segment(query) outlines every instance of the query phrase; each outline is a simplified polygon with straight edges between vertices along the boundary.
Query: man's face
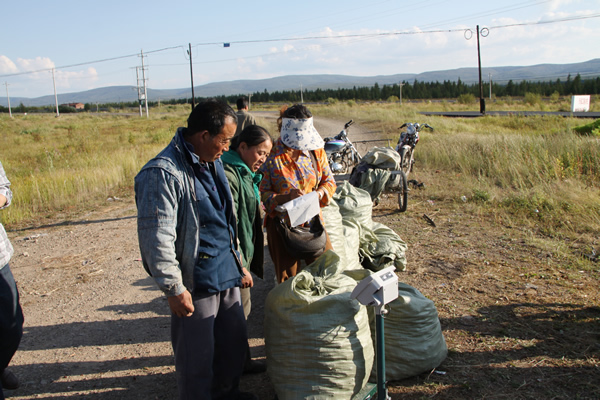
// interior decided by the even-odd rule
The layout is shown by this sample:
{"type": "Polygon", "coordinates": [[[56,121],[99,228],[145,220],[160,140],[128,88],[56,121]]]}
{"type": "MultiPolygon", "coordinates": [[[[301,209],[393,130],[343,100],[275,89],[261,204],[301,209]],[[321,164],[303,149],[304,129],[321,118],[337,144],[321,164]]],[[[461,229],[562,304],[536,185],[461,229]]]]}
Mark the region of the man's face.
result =
{"type": "Polygon", "coordinates": [[[230,142],[236,131],[237,125],[232,118],[228,117],[224,125],[219,134],[213,137],[208,131],[202,131],[197,133],[190,138],[190,141],[194,147],[196,153],[202,162],[212,162],[218,159],[224,152],[228,151],[230,142]]]}

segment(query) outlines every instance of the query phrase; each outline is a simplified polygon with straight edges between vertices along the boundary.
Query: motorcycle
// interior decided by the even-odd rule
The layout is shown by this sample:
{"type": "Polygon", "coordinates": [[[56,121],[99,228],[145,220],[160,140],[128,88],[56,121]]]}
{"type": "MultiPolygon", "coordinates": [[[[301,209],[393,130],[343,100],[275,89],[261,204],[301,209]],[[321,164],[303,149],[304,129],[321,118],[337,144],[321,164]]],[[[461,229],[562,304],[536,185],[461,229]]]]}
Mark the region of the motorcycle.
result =
{"type": "Polygon", "coordinates": [[[419,133],[423,128],[427,128],[433,131],[433,127],[427,124],[411,123],[404,123],[399,129],[406,127],[406,130],[402,132],[395,148],[401,157],[401,169],[407,177],[412,170],[414,162],[414,150],[419,140],[419,133]]]}
{"type": "Polygon", "coordinates": [[[356,148],[348,138],[348,128],[353,124],[353,120],[351,120],[344,125],[344,129],[337,135],[333,137],[324,138],[325,143],[324,148],[327,155],[329,164],[331,169],[334,174],[344,174],[349,172],[349,170],[360,162],[362,158],[356,148]]]}

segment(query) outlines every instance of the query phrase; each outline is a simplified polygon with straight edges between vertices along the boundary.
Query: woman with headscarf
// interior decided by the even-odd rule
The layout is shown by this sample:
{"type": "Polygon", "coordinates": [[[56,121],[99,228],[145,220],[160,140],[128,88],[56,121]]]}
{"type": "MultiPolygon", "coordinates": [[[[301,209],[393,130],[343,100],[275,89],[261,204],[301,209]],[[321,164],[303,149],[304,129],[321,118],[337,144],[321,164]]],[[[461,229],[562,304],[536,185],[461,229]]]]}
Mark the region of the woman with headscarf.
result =
{"type": "MultiPolygon", "coordinates": [[[[299,271],[301,259],[289,253],[285,248],[282,238],[277,229],[278,217],[276,207],[313,191],[318,193],[320,207],[326,206],[330,201],[336,189],[336,183],[328,163],[326,154],[324,150],[324,141],[314,127],[312,113],[303,105],[298,104],[282,110],[279,121],[280,137],[276,142],[269,157],[261,169],[264,176],[260,185],[261,198],[266,210],[265,222],[269,251],[274,264],[278,282],[280,283],[293,276],[299,271]]],[[[332,248],[328,236],[324,251],[332,248]]],[[[315,257],[303,259],[307,265],[313,262],[315,257]]]]}

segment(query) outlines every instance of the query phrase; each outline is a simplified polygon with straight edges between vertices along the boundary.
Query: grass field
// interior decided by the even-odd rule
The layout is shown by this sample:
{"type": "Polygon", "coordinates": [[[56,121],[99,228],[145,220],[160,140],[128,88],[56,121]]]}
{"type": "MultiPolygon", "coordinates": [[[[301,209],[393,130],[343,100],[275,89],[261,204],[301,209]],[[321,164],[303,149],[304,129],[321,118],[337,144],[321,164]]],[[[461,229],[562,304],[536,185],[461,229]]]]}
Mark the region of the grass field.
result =
{"type": "MultiPolygon", "coordinates": [[[[335,102],[329,105],[311,105],[312,112],[319,116],[353,120],[396,142],[402,122],[426,122],[435,127],[435,132],[424,131],[416,151],[418,168],[437,172],[440,180],[452,178],[456,183],[435,196],[467,197],[479,212],[492,212],[500,219],[535,225],[552,235],[577,235],[583,232],[597,232],[600,225],[600,204],[598,200],[600,181],[600,142],[597,137],[578,135],[572,129],[589,122],[572,118],[511,116],[505,117],[459,118],[425,117],[418,112],[445,109],[457,110],[474,107],[451,103],[365,104],[335,102]]],[[[188,105],[162,107],[160,112],[151,112],[148,119],[137,116],[113,114],[65,114],[56,119],[53,115],[0,116],[0,158],[16,193],[13,205],[1,214],[2,222],[9,227],[57,214],[73,212],[103,202],[108,198],[131,195],[132,180],[143,164],[167,144],[178,126],[184,125],[189,111],[188,105]]],[[[528,104],[512,102],[513,109],[536,108],[528,104]]],[[[506,100],[494,106],[506,107],[506,100]]],[[[275,104],[263,108],[278,109],[275,104]]],[[[558,109],[565,105],[553,104],[558,109]]]]}

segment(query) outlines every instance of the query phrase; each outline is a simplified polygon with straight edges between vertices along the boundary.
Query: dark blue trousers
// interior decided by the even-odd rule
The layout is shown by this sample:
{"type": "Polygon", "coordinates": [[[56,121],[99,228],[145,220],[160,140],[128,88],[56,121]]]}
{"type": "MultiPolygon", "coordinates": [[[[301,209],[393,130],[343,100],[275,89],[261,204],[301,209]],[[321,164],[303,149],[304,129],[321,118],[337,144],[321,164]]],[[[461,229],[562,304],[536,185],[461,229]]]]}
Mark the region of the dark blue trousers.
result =
{"type": "MultiPolygon", "coordinates": [[[[21,307],[19,301],[19,295],[14,278],[8,264],[0,269],[0,374],[7,367],[18,347],[23,333],[23,325],[24,319],[21,307]]],[[[0,400],[4,400],[4,395],[0,384],[0,400]]]]}
{"type": "Polygon", "coordinates": [[[236,287],[215,294],[206,292],[192,293],[195,310],[191,317],[183,317],[171,316],[171,331],[180,400],[228,400],[237,398],[239,381],[242,374],[248,345],[246,323],[240,297],[240,289],[236,287]]]}

